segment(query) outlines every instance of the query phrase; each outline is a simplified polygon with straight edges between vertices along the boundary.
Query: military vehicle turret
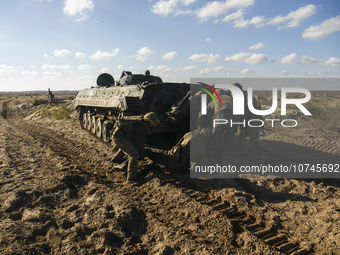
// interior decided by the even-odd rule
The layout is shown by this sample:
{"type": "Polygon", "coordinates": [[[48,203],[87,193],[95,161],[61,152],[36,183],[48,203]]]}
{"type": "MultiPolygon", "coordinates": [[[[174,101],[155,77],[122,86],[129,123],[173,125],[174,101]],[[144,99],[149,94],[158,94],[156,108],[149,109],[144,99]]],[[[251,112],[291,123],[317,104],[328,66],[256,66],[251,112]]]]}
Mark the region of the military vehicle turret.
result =
{"type": "MultiPolygon", "coordinates": [[[[79,120],[83,128],[87,129],[93,134],[107,142],[110,138],[109,133],[113,126],[116,119],[128,116],[130,118],[142,116],[149,112],[154,112],[160,116],[164,115],[167,111],[171,110],[171,107],[187,94],[190,89],[190,84],[184,83],[175,83],[163,82],[160,77],[150,75],[148,70],[143,74],[133,74],[128,71],[123,71],[117,83],[110,74],[104,73],[97,78],[97,86],[79,91],[75,100],[75,106],[79,111],[79,120]]],[[[161,122],[159,126],[152,131],[158,133],[177,132],[178,128],[164,119],[160,118],[161,122]]],[[[188,117],[185,121],[189,122],[188,117]]]]}

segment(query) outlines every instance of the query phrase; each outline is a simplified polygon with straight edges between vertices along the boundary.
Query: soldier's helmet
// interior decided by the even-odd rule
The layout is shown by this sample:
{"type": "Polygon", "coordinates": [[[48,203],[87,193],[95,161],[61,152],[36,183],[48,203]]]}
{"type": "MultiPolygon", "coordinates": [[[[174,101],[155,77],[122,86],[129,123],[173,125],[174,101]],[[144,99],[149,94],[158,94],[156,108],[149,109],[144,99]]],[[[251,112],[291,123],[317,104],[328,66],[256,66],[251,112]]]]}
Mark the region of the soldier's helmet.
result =
{"type": "Polygon", "coordinates": [[[146,121],[150,122],[152,125],[153,126],[158,126],[160,121],[156,113],[152,112],[150,112],[146,114],[143,119],[146,121]]]}
{"type": "Polygon", "coordinates": [[[203,91],[199,91],[197,92],[192,96],[191,94],[189,100],[191,101],[193,106],[198,105],[199,100],[201,100],[201,94],[205,93],[203,91]]]}
{"type": "Polygon", "coordinates": [[[242,91],[243,89],[243,88],[241,84],[236,82],[237,83],[233,83],[231,84],[241,89],[242,91]]]}

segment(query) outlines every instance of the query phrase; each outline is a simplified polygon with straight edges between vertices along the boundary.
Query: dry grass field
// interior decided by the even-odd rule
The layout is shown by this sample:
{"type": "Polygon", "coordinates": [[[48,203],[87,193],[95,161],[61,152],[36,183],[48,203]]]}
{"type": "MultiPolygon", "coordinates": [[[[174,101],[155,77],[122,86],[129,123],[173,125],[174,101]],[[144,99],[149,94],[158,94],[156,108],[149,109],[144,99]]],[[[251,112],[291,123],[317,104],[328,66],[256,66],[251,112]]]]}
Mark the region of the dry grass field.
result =
{"type": "MultiPolygon", "coordinates": [[[[190,179],[189,171],[174,174],[151,169],[139,173],[142,180],[138,185],[125,184],[125,171],[115,170],[110,160],[114,152],[80,128],[72,103],[74,93],[56,95],[59,101],[51,105],[46,104],[47,96],[43,94],[0,94],[0,254],[203,254],[340,254],[340,179],[301,178],[297,179],[271,178],[205,179],[190,179]]],[[[295,107],[289,107],[285,118],[297,119],[298,126],[293,129],[267,125],[261,140],[277,150],[277,155],[273,158],[250,147],[249,155],[234,164],[257,164],[261,162],[276,164],[287,162],[294,164],[317,164],[321,163],[340,164],[340,93],[328,93],[326,99],[323,93],[312,93],[312,100],[305,105],[313,116],[303,116],[295,107]]],[[[261,105],[265,107],[270,105],[270,94],[260,92],[261,105]]],[[[268,118],[283,118],[279,109],[268,118]]],[[[236,158],[239,151],[236,146],[235,151],[231,152],[231,159],[236,158]]],[[[138,163],[140,170],[146,162],[142,161],[138,163]]]]}

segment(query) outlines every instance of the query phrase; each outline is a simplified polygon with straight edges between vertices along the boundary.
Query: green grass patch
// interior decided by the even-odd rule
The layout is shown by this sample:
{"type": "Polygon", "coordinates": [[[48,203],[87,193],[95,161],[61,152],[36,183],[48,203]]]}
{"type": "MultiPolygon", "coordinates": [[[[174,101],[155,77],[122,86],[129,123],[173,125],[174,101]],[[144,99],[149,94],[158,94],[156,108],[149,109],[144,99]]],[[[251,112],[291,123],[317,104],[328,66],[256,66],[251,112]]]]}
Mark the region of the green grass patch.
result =
{"type": "Polygon", "coordinates": [[[50,116],[52,119],[52,117],[59,120],[66,120],[70,119],[70,116],[68,116],[72,113],[73,109],[69,107],[64,107],[66,108],[62,108],[54,110],[50,116]]]}
{"type": "Polygon", "coordinates": [[[50,108],[44,108],[46,109],[42,109],[41,114],[42,117],[49,116],[51,113],[52,109],[50,108]]]}

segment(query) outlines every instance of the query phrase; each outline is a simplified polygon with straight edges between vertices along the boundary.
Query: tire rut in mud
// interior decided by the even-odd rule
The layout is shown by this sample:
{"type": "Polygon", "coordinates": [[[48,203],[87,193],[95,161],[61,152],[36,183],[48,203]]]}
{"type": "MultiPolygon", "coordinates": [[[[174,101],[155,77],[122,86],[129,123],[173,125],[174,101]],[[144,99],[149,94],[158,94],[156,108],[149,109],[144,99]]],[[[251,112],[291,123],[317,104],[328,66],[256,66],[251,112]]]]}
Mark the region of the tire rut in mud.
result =
{"type": "Polygon", "coordinates": [[[66,158],[79,167],[78,171],[80,170],[84,171],[88,173],[93,173],[93,168],[103,168],[104,166],[102,160],[97,158],[95,155],[97,152],[90,148],[88,148],[82,144],[78,143],[66,138],[50,129],[44,129],[41,127],[36,125],[32,125],[28,123],[21,123],[17,121],[9,119],[9,121],[16,129],[20,130],[25,133],[42,142],[43,145],[50,147],[50,149],[59,155],[66,158]]]}

